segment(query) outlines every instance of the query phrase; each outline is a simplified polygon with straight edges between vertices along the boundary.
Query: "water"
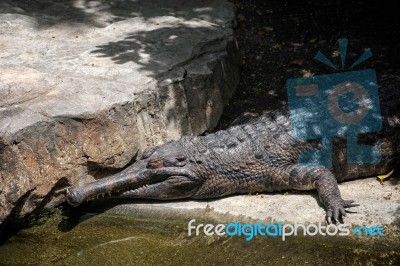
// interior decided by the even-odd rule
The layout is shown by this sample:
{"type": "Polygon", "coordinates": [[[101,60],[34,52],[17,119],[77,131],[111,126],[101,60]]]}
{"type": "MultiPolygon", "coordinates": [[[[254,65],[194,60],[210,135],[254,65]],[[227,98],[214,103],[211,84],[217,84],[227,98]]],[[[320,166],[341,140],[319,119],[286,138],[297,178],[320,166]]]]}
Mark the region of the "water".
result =
{"type": "Polygon", "coordinates": [[[255,237],[251,242],[239,237],[194,236],[188,237],[187,232],[187,226],[188,220],[178,219],[167,219],[110,214],[105,213],[97,215],[82,213],[77,217],[70,217],[66,219],[60,215],[54,215],[44,222],[22,230],[10,238],[0,248],[0,265],[208,265],[285,265],[292,264],[327,265],[331,264],[372,265],[400,265],[400,249],[399,242],[392,238],[340,237],[292,237],[283,242],[279,237],[255,237]]]}

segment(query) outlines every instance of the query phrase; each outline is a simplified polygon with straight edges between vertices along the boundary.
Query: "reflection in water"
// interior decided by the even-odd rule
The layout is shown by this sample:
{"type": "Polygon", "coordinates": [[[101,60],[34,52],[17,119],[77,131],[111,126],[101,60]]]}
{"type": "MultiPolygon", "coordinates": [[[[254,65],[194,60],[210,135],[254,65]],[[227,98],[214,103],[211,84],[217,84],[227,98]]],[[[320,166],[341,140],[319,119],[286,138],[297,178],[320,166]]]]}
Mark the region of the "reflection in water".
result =
{"type": "Polygon", "coordinates": [[[198,236],[187,237],[187,221],[178,218],[174,220],[161,218],[136,217],[123,215],[84,213],[76,211],[76,213],[69,213],[68,217],[54,216],[44,223],[22,230],[8,240],[4,245],[0,246],[0,265],[96,265],[174,265],[178,264],[189,265],[219,264],[224,265],[254,265],[262,263],[267,263],[277,265],[287,265],[287,263],[334,264],[353,264],[378,263],[398,265],[400,261],[400,254],[399,243],[393,238],[368,239],[360,237],[292,237],[284,241],[277,237],[256,237],[250,241],[238,237],[198,236]]]}

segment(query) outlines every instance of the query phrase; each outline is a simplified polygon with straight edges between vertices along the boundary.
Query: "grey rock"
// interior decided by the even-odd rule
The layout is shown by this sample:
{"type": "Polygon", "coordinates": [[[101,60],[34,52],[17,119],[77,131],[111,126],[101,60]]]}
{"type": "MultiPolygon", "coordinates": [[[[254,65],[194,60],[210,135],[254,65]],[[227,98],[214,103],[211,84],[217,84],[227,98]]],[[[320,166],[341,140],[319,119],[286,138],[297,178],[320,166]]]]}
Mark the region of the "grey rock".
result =
{"type": "Polygon", "coordinates": [[[228,1],[131,1],[56,1],[37,0],[33,1],[3,1],[0,6],[0,134],[0,224],[12,213],[13,218],[23,218],[47,206],[52,206],[61,200],[65,186],[89,182],[102,173],[96,170],[123,168],[146,148],[179,138],[183,135],[197,135],[215,127],[222,112],[238,83],[240,62],[237,44],[233,36],[234,6],[228,1]]]}
{"type": "MultiPolygon", "coordinates": [[[[213,218],[228,223],[238,221],[252,220],[265,222],[269,221],[306,224],[311,223],[326,223],[320,218],[324,216],[324,211],[316,200],[319,196],[315,192],[310,197],[310,193],[288,192],[289,193],[240,195],[222,198],[217,200],[160,202],[154,202],[135,200],[134,204],[119,204],[107,209],[107,213],[125,214],[129,215],[174,218],[178,217],[187,219],[188,223],[192,219],[202,219],[213,218]]],[[[399,181],[394,178],[381,183],[375,177],[350,181],[339,184],[340,189],[344,198],[354,197],[354,191],[357,191],[357,201],[360,205],[347,215],[344,221],[347,224],[358,226],[364,225],[369,226],[381,225],[385,230],[389,229],[399,231],[400,213],[400,194],[398,190],[399,181]]],[[[97,203],[92,209],[103,203],[97,203]]]]}

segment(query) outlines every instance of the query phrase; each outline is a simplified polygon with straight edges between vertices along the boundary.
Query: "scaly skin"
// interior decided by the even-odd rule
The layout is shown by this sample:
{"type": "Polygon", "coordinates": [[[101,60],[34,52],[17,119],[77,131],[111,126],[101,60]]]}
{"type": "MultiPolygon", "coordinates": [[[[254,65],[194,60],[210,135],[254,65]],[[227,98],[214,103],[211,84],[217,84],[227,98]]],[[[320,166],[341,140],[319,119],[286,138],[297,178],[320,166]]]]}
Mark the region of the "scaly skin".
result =
{"type": "Polygon", "coordinates": [[[141,159],[131,166],[117,174],[88,184],[83,187],[68,189],[66,199],[70,205],[77,206],[87,200],[93,199],[102,194],[120,198],[144,198],[166,200],[189,198],[197,199],[214,198],[233,194],[280,191],[293,189],[298,190],[317,189],[321,203],[325,206],[328,223],[333,219],[339,222],[339,217],[346,215],[345,208],[359,206],[351,200],[342,200],[336,180],[340,181],[364,177],[385,174],[394,168],[400,156],[399,137],[396,133],[400,127],[399,117],[395,112],[400,109],[400,94],[396,88],[387,86],[381,88],[381,110],[384,120],[384,132],[377,134],[367,134],[359,138],[361,143],[379,139],[375,144],[382,155],[382,161],[376,165],[368,164],[347,164],[346,155],[346,146],[343,141],[337,141],[333,156],[333,169],[307,167],[298,163],[299,155],[306,150],[319,148],[319,142],[299,142],[292,138],[288,116],[277,111],[264,114],[260,116],[246,115],[235,126],[209,135],[197,137],[187,137],[153,148],[146,149],[141,159]]]}

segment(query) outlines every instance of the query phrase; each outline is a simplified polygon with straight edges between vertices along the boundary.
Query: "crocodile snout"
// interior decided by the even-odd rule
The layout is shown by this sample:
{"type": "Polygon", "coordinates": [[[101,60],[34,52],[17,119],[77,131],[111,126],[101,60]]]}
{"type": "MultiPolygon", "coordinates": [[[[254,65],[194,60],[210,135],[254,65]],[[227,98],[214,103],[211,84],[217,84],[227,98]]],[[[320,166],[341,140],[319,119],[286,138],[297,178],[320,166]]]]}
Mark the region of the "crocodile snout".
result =
{"type": "Polygon", "coordinates": [[[66,200],[68,204],[74,207],[75,207],[81,204],[84,200],[84,198],[82,194],[76,189],[69,188],[66,192],[66,200]]]}

